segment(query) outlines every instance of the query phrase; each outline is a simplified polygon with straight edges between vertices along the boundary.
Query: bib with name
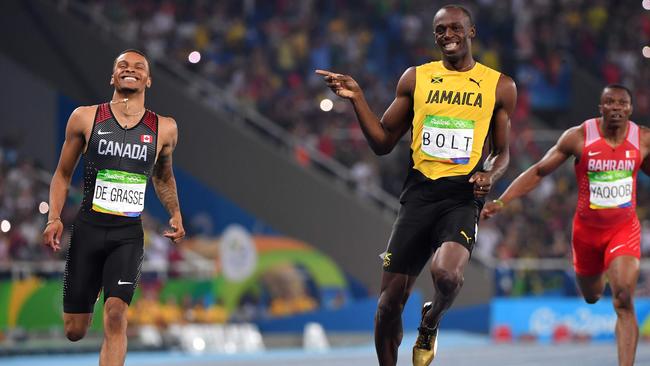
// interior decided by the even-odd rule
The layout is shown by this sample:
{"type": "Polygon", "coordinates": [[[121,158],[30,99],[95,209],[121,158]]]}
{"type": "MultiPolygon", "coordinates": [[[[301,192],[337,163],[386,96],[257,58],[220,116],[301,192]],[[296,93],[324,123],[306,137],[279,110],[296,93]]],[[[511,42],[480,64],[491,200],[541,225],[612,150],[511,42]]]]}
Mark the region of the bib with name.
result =
{"type": "Polygon", "coordinates": [[[633,185],[633,172],[628,170],[613,171],[587,172],[589,183],[590,197],[590,208],[595,209],[624,208],[632,205],[633,185]]]}
{"type": "Polygon", "coordinates": [[[423,123],[421,146],[422,152],[427,155],[433,160],[455,164],[468,164],[471,156],[474,133],[475,121],[456,118],[427,115],[423,123]]]}
{"type": "Polygon", "coordinates": [[[144,208],[144,202],[147,179],[146,175],[140,174],[108,169],[103,169],[98,171],[93,195],[92,210],[103,213],[121,216],[139,217],[144,208]]]}

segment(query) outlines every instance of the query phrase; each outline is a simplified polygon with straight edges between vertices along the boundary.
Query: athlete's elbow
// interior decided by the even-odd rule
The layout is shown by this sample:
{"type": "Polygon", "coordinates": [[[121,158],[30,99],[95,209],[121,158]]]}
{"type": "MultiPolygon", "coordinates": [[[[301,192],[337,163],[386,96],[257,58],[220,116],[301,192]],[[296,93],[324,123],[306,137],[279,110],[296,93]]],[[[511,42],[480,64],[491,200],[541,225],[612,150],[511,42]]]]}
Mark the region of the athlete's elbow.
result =
{"type": "Polygon", "coordinates": [[[72,173],[69,173],[65,171],[60,170],[56,170],[52,177],[51,181],[51,185],[58,185],[63,187],[68,188],[72,179],[72,173]]]}
{"type": "Polygon", "coordinates": [[[391,151],[391,149],[373,149],[373,151],[377,156],[381,156],[389,154],[391,151]]]}
{"type": "Polygon", "coordinates": [[[508,166],[510,162],[510,153],[508,149],[500,149],[500,150],[493,151],[492,156],[494,163],[503,166],[508,166]]]}
{"type": "Polygon", "coordinates": [[[537,167],[534,171],[534,175],[537,180],[540,180],[547,176],[549,173],[550,175],[550,171],[537,167]]]}
{"type": "Polygon", "coordinates": [[[370,144],[371,150],[378,156],[382,156],[388,154],[392,151],[393,148],[394,147],[388,144],[370,144]]]}

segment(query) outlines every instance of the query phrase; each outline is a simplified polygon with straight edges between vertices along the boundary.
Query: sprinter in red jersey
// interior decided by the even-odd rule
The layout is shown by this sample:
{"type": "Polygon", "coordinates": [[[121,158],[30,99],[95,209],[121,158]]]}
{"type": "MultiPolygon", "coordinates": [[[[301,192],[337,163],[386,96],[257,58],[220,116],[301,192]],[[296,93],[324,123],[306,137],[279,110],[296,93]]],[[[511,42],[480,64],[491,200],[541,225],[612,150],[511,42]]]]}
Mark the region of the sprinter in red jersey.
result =
{"type": "Polygon", "coordinates": [[[516,178],[499,199],[486,203],[481,215],[485,219],[494,215],[511,201],[529,192],[539,184],[542,178],[555,170],[570,157],[575,157],[575,171],[579,188],[577,207],[574,218],[572,235],[573,261],[578,285],[586,302],[592,304],[598,301],[604,290],[607,278],[611,287],[617,319],[615,332],[617,340],[619,365],[633,365],[638,339],[638,326],[634,310],[633,297],[639,273],[640,243],[640,224],[635,211],[637,173],[640,168],[646,173],[650,172],[650,162],[644,161],[650,150],[650,130],[629,120],[632,110],[631,92],[626,87],[619,85],[608,85],[602,92],[599,106],[601,117],[591,119],[565,131],[556,143],[542,159],[516,178]]]}

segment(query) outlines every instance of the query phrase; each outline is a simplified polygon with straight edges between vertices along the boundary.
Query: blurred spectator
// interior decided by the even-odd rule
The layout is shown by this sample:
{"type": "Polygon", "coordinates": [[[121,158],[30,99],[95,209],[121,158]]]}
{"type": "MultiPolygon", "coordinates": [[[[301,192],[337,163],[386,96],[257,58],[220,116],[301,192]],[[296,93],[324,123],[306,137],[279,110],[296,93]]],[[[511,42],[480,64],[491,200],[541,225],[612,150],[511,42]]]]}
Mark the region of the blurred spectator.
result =
{"type": "Polygon", "coordinates": [[[274,316],[283,316],[312,311],[318,307],[318,303],[314,299],[308,292],[301,274],[294,266],[290,264],[284,265],[277,265],[265,272],[263,276],[263,282],[269,293],[271,299],[268,311],[269,315],[274,316]]]}
{"type": "Polygon", "coordinates": [[[195,322],[209,324],[225,323],[228,319],[228,314],[223,306],[215,303],[208,303],[207,305],[202,301],[197,301],[193,308],[191,310],[191,318],[193,318],[195,322]]]}

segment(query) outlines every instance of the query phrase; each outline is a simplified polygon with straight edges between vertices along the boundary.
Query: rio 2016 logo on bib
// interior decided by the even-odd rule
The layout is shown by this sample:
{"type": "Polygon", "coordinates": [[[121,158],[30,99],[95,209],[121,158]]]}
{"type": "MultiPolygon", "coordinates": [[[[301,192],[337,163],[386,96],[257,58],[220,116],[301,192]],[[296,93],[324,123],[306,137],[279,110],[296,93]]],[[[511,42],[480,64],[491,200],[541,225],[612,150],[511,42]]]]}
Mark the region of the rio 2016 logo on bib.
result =
{"type": "Polygon", "coordinates": [[[471,156],[474,134],[475,121],[441,116],[427,115],[423,122],[423,127],[421,139],[421,149],[431,160],[456,164],[468,164],[471,156]]]}
{"type": "Polygon", "coordinates": [[[630,207],[632,203],[633,184],[632,171],[628,170],[611,171],[587,172],[589,181],[590,203],[590,209],[596,209],[621,208],[630,207]]]}

